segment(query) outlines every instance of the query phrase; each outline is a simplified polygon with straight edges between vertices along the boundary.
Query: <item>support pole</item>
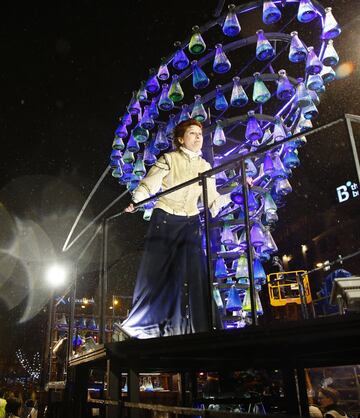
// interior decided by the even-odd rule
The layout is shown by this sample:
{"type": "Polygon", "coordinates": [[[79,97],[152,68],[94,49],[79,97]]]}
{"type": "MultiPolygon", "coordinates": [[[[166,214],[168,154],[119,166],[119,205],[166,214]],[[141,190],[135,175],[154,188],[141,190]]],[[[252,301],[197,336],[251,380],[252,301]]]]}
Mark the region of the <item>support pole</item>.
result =
{"type": "Polygon", "coordinates": [[[298,397],[296,374],[295,369],[289,365],[287,367],[282,369],[283,381],[284,392],[286,404],[286,414],[293,416],[300,416],[300,407],[298,397]]]}
{"type": "MultiPolygon", "coordinates": [[[[77,274],[77,264],[76,264],[73,269],[73,283],[71,288],[70,297],[70,304],[69,323],[68,332],[67,361],[67,365],[73,354],[73,341],[75,322],[75,302],[76,296],[77,274]]],[[[67,371],[67,367],[66,365],[66,369],[67,371]]]]}
{"type": "MultiPolygon", "coordinates": [[[[133,370],[134,369],[129,369],[128,372],[128,397],[130,402],[137,403],[140,401],[139,384],[139,378],[138,373],[133,370]]],[[[134,408],[129,409],[129,414],[130,418],[139,418],[139,410],[134,408]]]]}
{"type": "Polygon", "coordinates": [[[256,310],[256,299],[254,278],[253,261],[253,255],[251,242],[250,231],[250,221],[248,201],[248,186],[246,176],[246,168],[245,161],[243,158],[241,161],[241,176],[243,192],[244,201],[245,229],[246,233],[247,251],[247,256],[250,290],[251,312],[252,324],[256,326],[258,325],[258,320],[256,310]]]}
{"type": "Polygon", "coordinates": [[[120,413],[121,389],[122,391],[121,382],[121,370],[119,360],[113,357],[107,360],[107,398],[110,400],[116,401],[119,403],[116,405],[106,405],[106,418],[120,418],[120,413]]]}
{"type": "Polygon", "coordinates": [[[42,388],[45,388],[48,379],[50,366],[51,346],[50,348],[51,342],[52,322],[54,307],[54,296],[52,291],[48,305],[48,317],[47,321],[46,334],[44,352],[42,369],[40,382],[42,388]]]}
{"type": "Polygon", "coordinates": [[[107,272],[108,250],[108,220],[104,219],[102,223],[102,238],[101,265],[99,281],[99,292],[100,306],[99,343],[103,345],[106,341],[106,310],[107,288],[107,272]]]}
{"type": "Polygon", "coordinates": [[[296,276],[297,284],[299,289],[300,303],[302,315],[303,319],[308,320],[309,318],[309,313],[308,311],[306,299],[304,285],[303,281],[303,277],[301,274],[297,273],[296,272],[296,276]]]}
{"type": "Polygon", "coordinates": [[[205,234],[206,240],[206,250],[208,281],[207,279],[208,287],[208,320],[209,332],[216,328],[215,327],[214,314],[212,298],[212,285],[214,275],[213,271],[212,252],[210,233],[210,223],[209,206],[208,197],[207,178],[204,174],[201,181],[202,185],[203,198],[204,206],[205,234]]]}
{"type": "Polygon", "coordinates": [[[296,372],[298,391],[299,404],[300,412],[300,416],[309,416],[309,405],[307,393],[306,377],[304,368],[297,367],[296,372]]]}

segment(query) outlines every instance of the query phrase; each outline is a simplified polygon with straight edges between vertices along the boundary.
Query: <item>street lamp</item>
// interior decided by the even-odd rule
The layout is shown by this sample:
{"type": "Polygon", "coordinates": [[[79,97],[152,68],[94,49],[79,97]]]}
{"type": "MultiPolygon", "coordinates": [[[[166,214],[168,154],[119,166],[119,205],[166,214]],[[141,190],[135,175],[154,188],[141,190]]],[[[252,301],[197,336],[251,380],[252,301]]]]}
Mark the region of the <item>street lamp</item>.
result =
{"type": "Polygon", "coordinates": [[[45,276],[47,283],[53,288],[61,287],[61,286],[65,284],[67,278],[68,272],[66,267],[60,264],[53,264],[48,267],[46,271],[45,276]]]}
{"type": "Polygon", "coordinates": [[[46,384],[46,380],[50,381],[51,371],[51,354],[53,339],[53,331],[55,324],[55,314],[56,306],[54,302],[54,297],[56,289],[61,288],[66,282],[68,278],[69,274],[69,268],[63,264],[55,263],[47,267],[44,274],[44,278],[51,290],[50,298],[48,306],[48,314],[47,331],[46,336],[44,358],[42,380],[42,384],[46,384]]]}

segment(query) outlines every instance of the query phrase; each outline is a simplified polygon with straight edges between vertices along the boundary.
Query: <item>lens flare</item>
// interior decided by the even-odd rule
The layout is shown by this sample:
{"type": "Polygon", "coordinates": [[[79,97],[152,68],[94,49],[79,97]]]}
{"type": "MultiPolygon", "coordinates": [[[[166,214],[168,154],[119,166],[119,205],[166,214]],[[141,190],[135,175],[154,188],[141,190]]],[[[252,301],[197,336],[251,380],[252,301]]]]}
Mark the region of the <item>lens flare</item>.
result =
{"type": "Polygon", "coordinates": [[[338,79],[342,79],[348,77],[353,73],[355,69],[355,65],[353,62],[349,61],[341,64],[336,68],[336,75],[338,79]]]}

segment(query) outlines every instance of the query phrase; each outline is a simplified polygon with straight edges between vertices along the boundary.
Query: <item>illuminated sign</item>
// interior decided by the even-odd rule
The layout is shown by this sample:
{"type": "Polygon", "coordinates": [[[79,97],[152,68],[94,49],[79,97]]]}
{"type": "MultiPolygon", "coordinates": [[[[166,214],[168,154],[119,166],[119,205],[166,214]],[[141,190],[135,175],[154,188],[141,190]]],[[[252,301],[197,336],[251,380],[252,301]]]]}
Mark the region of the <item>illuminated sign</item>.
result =
{"type": "MultiPolygon", "coordinates": [[[[82,304],[86,305],[87,304],[95,304],[95,302],[94,298],[86,299],[88,298],[83,298],[79,299],[75,299],[75,303],[78,304],[82,304]]],[[[62,303],[62,304],[66,304],[70,302],[70,298],[65,299],[61,297],[59,297],[55,299],[59,304],[62,303]]]]}
{"type": "Polygon", "coordinates": [[[338,201],[342,203],[350,199],[351,198],[355,198],[359,196],[359,186],[356,182],[347,181],[345,184],[340,186],[336,188],[338,201]]]}

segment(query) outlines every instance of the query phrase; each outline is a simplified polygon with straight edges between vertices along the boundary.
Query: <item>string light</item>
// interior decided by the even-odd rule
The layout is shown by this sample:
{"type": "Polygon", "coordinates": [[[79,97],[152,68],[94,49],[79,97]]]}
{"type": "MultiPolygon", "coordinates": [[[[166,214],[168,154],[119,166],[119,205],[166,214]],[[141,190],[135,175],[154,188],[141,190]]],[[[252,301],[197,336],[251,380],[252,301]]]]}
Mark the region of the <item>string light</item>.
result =
{"type": "Polygon", "coordinates": [[[29,361],[24,354],[20,348],[16,352],[16,356],[20,364],[26,372],[31,378],[32,380],[36,381],[39,379],[40,375],[41,365],[40,358],[40,354],[41,353],[37,352],[33,355],[32,361],[30,363],[29,361]]]}

